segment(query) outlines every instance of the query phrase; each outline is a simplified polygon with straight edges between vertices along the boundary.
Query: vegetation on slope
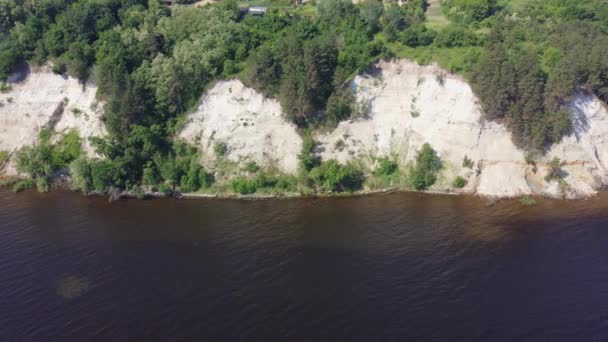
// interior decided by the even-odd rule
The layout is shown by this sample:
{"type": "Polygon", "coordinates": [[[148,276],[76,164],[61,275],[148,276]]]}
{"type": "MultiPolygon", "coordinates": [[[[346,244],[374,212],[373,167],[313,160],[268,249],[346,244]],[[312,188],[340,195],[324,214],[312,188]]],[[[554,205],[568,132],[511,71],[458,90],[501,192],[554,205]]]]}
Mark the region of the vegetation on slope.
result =
{"type": "Polygon", "coordinates": [[[417,190],[425,190],[437,182],[437,175],[442,166],[441,161],[432,147],[426,142],[416,156],[416,162],[411,171],[411,180],[413,187],[417,190]]]}
{"type": "MultiPolygon", "coordinates": [[[[77,132],[73,130],[61,136],[55,144],[52,141],[53,132],[48,129],[44,129],[40,132],[38,141],[36,145],[24,147],[16,153],[16,169],[20,172],[29,175],[34,181],[39,191],[44,192],[49,191],[49,178],[57,171],[68,166],[70,162],[80,157],[82,151],[80,138],[77,132]]],[[[22,182],[17,184],[15,191],[19,190],[26,184],[34,184],[30,183],[22,182]]]]}
{"type": "MultiPolygon", "coordinates": [[[[104,191],[111,187],[126,189],[144,187],[161,191],[194,191],[210,187],[214,177],[197,164],[199,156],[195,150],[172,140],[187,111],[195,106],[206,87],[215,80],[236,75],[255,88],[279,99],[289,118],[303,129],[324,125],[331,126],[360,113],[347,82],[380,58],[393,56],[414,58],[422,62],[436,61],[453,72],[458,72],[469,78],[481,99],[487,119],[503,121],[511,131],[516,145],[538,153],[571,131],[570,119],[564,105],[579,87],[608,100],[608,4],[601,0],[412,0],[401,6],[371,0],[355,5],[347,0],[319,0],[304,7],[295,7],[279,0],[264,17],[242,16],[235,1],[225,1],[201,8],[185,5],[168,8],[156,0],[7,0],[0,2],[0,79],[5,79],[19,61],[37,64],[52,60],[56,73],[66,72],[82,80],[94,79],[99,88],[99,96],[106,101],[105,121],[110,136],[96,143],[100,159],[77,158],[72,167],[82,189],[104,191]]],[[[310,149],[300,156],[303,166],[299,186],[328,191],[354,190],[361,186],[360,175],[353,166],[317,161],[310,149]]],[[[292,182],[272,181],[245,175],[246,182],[234,181],[233,190],[241,192],[273,184],[293,190],[292,182]]],[[[425,188],[432,176],[426,175],[416,183],[425,188]]]]}

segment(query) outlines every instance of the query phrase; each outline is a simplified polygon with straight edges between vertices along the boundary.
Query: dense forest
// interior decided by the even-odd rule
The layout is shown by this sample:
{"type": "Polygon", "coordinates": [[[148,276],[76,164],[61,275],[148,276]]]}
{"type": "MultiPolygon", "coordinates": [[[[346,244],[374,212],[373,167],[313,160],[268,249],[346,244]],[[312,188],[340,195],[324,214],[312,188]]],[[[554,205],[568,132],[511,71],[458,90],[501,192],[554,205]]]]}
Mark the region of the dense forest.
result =
{"type": "MultiPolygon", "coordinates": [[[[481,100],[486,118],[503,122],[511,130],[515,144],[537,155],[571,131],[570,117],[564,106],[577,90],[591,91],[606,102],[608,95],[608,2],[600,0],[441,0],[441,13],[430,13],[429,0],[411,0],[403,5],[370,0],[355,4],[348,0],[312,0],[298,7],[285,0],[269,0],[269,12],[261,17],[242,15],[237,2],[228,0],[203,7],[187,5],[163,6],[159,0],[0,0],[0,79],[4,79],[22,62],[39,65],[51,60],[55,72],[69,74],[83,81],[94,81],[98,87],[98,97],[106,102],[104,120],[110,135],[94,142],[102,159],[88,159],[77,155],[61,161],[61,165],[71,164],[78,187],[84,190],[135,189],[144,186],[167,191],[193,191],[213,184],[213,175],[199,165],[196,150],[172,139],[188,112],[195,106],[208,85],[215,80],[236,77],[265,94],[279,99],[286,114],[301,130],[303,135],[311,128],[335,125],[341,121],[361,114],[347,85],[354,75],[363,72],[380,58],[407,57],[424,62],[435,61],[469,79],[481,100]]],[[[363,176],[352,165],[323,164],[312,156],[310,144],[306,144],[301,156],[303,175],[299,182],[310,188],[322,190],[355,190],[361,186],[363,176]]],[[[294,188],[290,180],[266,178],[257,183],[294,188]]],[[[233,186],[239,192],[251,192],[251,185],[239,181],[233,186]]],[[[37,160],[41,163],[53,159],[52,148],[37,160]]],[[[431,186],[422,175],[415,185],[431,186]]],[[[23,170],[36,177],[36,173],[23,164],[23,170]]],[[[22,152],[36,155],[36,149],[22,152]]]]}

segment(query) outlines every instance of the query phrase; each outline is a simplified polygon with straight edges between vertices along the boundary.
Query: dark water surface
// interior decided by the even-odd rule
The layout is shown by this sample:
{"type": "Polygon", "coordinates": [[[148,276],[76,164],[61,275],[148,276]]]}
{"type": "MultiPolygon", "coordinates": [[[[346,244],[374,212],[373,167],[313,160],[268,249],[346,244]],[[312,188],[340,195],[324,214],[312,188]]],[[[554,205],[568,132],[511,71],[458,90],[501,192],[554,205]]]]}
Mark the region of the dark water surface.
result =
{"type": "Polygon", "coordinates": [[[608,195],[585,201],[541,201],[536,207],[524,207],[515,200],[494,203],[478,198],[406,194],[353,198],[252,201],[214,200],[126,200],[108,204],[107,198],[88,198],[72,193],[53,192],[49,194],[0,192],[0,341],[189,341],[232,341],[237,340],[288,341],[608,341],[608,195]]]}

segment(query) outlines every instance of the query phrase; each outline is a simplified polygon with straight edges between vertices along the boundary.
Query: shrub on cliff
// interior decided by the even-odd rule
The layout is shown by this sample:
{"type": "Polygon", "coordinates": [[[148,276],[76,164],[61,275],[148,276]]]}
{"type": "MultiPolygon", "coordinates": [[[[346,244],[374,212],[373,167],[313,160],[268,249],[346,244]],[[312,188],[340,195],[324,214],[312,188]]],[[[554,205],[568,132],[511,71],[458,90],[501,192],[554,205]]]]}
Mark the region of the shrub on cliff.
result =
{"type": "Polygon", "coordinates": [[[255,179],[237,178],[232,180],[231,184],[232,190],[236,193],[244,195],[251,194],[255,193],[256,192],[258,188],[258,184],[255,179]]]}
{"type": "Polygon", "coordinates": [[[75,160],[70,164],[71,182],[72,189],[86,192],[91,191],[106,192],[120,180],[122,171],[120,163],[114,162],[108,159],[90,159],[83,156],[75,160]]]}
{"type": "Polygon", "coordinates": [[[467,180],[461,176],[459,176],[454,180],[453,185],[456,188],[460,188],[458,189],[464,188],[467,184],[467,180]]]}
{"type": "Polygon", "coordinates": [[[222,142],[215,142],[213,148],[216,158],[220,158],[225,156],[226,155],[228,151],[228,147],[226,143],[222,142]]]}
{"type": "Polygon", "coordinates": [[[398,169],[398,165],[395,161],[388,157],[383,157],[378,159],[378,163],[374,171],[374,175],[381,176],[387,176],[395,173],[398,169]]]}
{"type": "MultiPolygon", "coordinates": [[[[80,139],[76,131],[72,131],[62,136],[60,140],[55,144],[51,143],[52,131],[44,129],[39,133],[39,141],[36,145],[23,147],[16,154],[16,169],[21,173],[27,174],[34,179],[42,179],[46,180],[59,168],[66,167],[81,154],[81,146],[80,139]]],[[[44,185],[40,189],[44,190],[44,185]]]]}
{"type": "Polygon", "coordinates": [[[362,171],[358,167],[351,163],[344,165],[339,164],[336,160],[329,160],[312,169],[309,174],[310,178],[316,186],[324,191],[339,192],[345,191],[350,192],[356,191],[362,188],[365,177],[362,171]]]}
{"type": "Polygon", "coordinates": [[[16,164],[15,164],[17,172],[28,174],[31,178],[48,177],[55,169],[56,165],[53,164],[52,151],[52,147],[46,143],[33,146],[27,146],[17,151],[15,158],[16,164]]]}
{"type": "Polygon", "coordinates": [[[410,173],[410,177],[413,187],[417,190],[424,190],[436,183],[438,171],[442,168],[442,164],[434,149],[426,142],[416,156],[416,162],[410,173]]]}
{"type": "Polygon", "coordinates": [[[75,160],[70,164],[71,184],[72,189],[81,191],[85,192],[90,191],[92,187],[91,180],[91,170],[88,161],[84,156],[75,160]]]}
{"type": "Polygon", "coordinates": [[[13,187],[13,192],[17,193],[34,187],[36,185],[35,182],[30,179],[24,179],[16,182],[13,187]]]}
{"type": "Polygon", "coordinates": [[[181,192],[193,192],[198,190],[202,188],[208,188],[213,182],[213,175],[206,172],[204,168],[200,166],[198,159],[192,158],[189,165],[187,172],[183,175],[181,179],[179,188],[181,192]]]}
{"type": "Polygon", "coordinates": [[[256,193],[261,190],[264,190],[261,192],[278,193],[293,192],[297,191],[297,180],[293,176],[281,174],[269,174],[265,172],[260,172],[257,176],[253,178],[239,177],[232,180],[231,184],[232,190],[236,193],[244,195],[256,193]]]}
{"type": "Polygon", "coordinates": [[[315,143],[313,139],[310,131],[304,132],[303,143],[302,148],[300,154],[298,154],[299,166],[301,171],[306,174],[320,163],[319,158],[314,155],[315,143]]]}
{"type": "Polygon", "coordinates": [[[544,179],[548,182],[550,182],[554,180],[561,180],[563,171],[561,169],[561,162],[559,158],[555,157],[551,161],[548,166],[547,174],[544,179]]]}

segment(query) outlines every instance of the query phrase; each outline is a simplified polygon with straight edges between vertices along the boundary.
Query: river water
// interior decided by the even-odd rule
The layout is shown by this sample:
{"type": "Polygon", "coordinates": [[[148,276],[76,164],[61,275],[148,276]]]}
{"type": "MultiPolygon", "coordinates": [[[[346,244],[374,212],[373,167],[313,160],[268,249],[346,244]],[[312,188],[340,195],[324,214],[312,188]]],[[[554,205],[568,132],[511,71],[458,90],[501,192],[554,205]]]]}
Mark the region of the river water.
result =
{"type": "Polygon", "coordinates": [[[535,207],[524,207],[517,201],[492,202],[481,198],[403,193],[368,197],[250,201],[226,200],[123,200],[111,203],[104,197],[83,197],[77,193],[55,192],[45,194],[0,192],[0,341],[232,341],[237,340],[292,341],[608,341],[608,195],[584,201],[541,200],[535,207]]]}

